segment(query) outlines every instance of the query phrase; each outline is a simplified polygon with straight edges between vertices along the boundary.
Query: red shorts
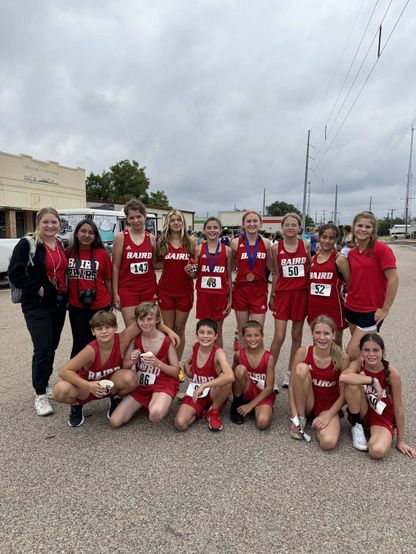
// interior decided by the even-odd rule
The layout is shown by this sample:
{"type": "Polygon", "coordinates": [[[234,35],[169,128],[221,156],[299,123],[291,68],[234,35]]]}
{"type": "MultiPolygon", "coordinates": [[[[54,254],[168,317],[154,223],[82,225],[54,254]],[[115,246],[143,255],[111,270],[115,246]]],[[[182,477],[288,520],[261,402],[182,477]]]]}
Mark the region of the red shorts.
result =
{"type": "Polygon", "coordinates": [[[226,316],[226,312],[229,296],[228,294],[215,294],[199,291],[197,292],[196,315],[196,319],[200,320],[205,319],[211,319],[217,321],[223,320],[226,316]]]}
{"type": "Polygon", "coordinates": [[[236,311],[248,312],[251,314],[263,314],[267,312],[267,288],[262,284],[254,281],[253,283],[241,284],[234,283],[232,294],[232,308],[236,311]]]}
{"type": "Polygon", "coordinates": [[[307,312],[307,307],[308,293],[306,289],[302,290],[280,291],[275,293],[274,302],[274,310],[273,315],[275,319],[287,321],[302,321],[306,318],[307,312]]]}
{"type": "Polygon", "coordinates": [[[130,396],[145,408],[148,408],[151,400],[154,393],[164,393],[170,396],[173,400],[176,396],[179,389],[179,381],[175,380],[176,381],[172,380],[172,383],[166,383],[156,384],[149,386],[139,386],[133,391],[128,395],[130,396]]]}
{"type": "Polygon", "coordinates": [[[380,415],[374,410],[369,406],[368,410],[366,414],[362,420],[364,426],[371,429],[371,426],[378,426],[383,427],[389,430],[393,437],[395,433],[395,422],[393,418],[388,414],[384,415],[384,413],[380,415]]]}
{"type": "MultiPolygon", "coordinates": [[[[242,401],[245,403],[249,403],[257,397],[261,391],[249,377],[249,385],[247,390],[242,396],[242,401]]],[[[257,406],[267,405],[273,408],[275,401],[277,393],[273,392],[260,402],[257,406]]]]}
{"type": "Polygon", "coordinates": [[[135,307],[142,302],[157,302],[158,294],[157,283],[154,287],[142,290],[132,290],[127,287],[119,289],[120,302],[121,308],[135,307]]]}
{"type": "Polygon", "coordinates": [[[196,413],[196,417],[199,418],[208,410],[212,403],[212,399],[209,392],[206,397],[200,398],[195,403],[192,397],[185,395],[181,400],[182,404],[190,406],[194,409],[196,413]]]}
{"type": "Polygon", "coordinates": [[[167,295],[159,291],[159,295],[158,302],[160,309],[164,311],[171,311],[175,310],[183,312],[188,312],[192,309],[193,303],[193,291],[188,294],[180,296],[175,296],[167,295]]]}

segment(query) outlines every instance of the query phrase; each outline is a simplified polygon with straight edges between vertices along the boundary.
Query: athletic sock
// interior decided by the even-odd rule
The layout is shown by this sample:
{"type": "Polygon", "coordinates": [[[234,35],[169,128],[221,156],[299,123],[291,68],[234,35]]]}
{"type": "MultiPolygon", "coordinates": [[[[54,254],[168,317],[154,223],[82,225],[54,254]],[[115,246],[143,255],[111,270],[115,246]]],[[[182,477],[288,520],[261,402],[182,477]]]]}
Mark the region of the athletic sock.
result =
{"type": "Polygon", "coordinates": [[[349,416],[348,418],[352,426],[353,426],[356,424],[361,424],[361,421],[360,412],[354,413],[349,410],[348,409],[349,416]]]}

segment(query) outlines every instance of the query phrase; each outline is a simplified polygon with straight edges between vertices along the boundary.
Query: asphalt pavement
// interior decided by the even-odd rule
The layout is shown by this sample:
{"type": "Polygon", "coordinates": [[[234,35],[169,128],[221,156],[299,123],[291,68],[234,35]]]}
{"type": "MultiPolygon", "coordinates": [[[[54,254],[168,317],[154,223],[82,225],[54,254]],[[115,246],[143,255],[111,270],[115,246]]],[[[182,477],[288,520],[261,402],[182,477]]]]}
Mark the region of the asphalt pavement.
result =
{"type": "MultiPolygon", "coordinates": [[[[352,447],[349,424],[343,419],[339,444],[333,452],[322,452],[314,437],[309,444],[289,438],[288,395],[284,390],[278,395],[272,428],[260,433],[250,419],[240,427],[230,423],[228,408],[223,418],[223,432],[211,433],[205,422],[197,422],[188,432],[181,434],[173,428],[171,415],[160,424],[152,424],[141,414],[120,430],[111,429],[106,418],[107,401],[90,403],[85,409],[86,420],[82,427],[73,429],[67,425],[68,407],[54,403],[55,414],[41,419],[34,412],[30,373],[31,343],[19,306],[11,303],[8,290],[3,288],[0,293],[1,381],[0,395],[1,435],[0,466],[2,483],[0,541],[0,553],[235,553],[406,553],[416,552],[416,463],[393,448],[385,461],[375,461],[352,447]]],[[[393,248],[399,263],[400,287],[395,304],[382,329],[388,352],[387,357],[402,373],[408,444],[416,445],[416,345],[416,249],[411,246],[394,244],[393,248]]],[[[56,358],[56,369],[66,361],[71,347],[70,327],[67,321],[56,358]]],[[[225,322],[225,351],[231,361],[235,321],[233,314],[225,322]]],[[[192,311],[187,328],[187,356],[193,343],[195,317],[192,311]]],[[[285,344],[278,365],[280,382],[288,357],[288,348],[285,344]]],[[[270,344],[273,332],[273,318],[268,314],[265,332],[266,344],[270,344]]],[[[304,344],[310,343],[309,332],[305,329],[304,344]]],[[[59,378],[55,369],[52,382],[59,378]]]]}

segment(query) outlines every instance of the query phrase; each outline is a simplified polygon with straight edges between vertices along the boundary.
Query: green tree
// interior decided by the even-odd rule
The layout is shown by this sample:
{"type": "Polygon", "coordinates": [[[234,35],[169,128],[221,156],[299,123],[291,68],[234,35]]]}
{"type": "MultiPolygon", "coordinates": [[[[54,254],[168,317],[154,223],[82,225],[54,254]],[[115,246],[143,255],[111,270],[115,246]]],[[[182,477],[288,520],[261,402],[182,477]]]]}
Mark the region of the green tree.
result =
{"type": "Polygon", "coordinates": [[[395,224],[403,224],[405,223],[404,219],[397,217],[392,219],[388,218],[378,219],[377,223],[378,225],[378,235],[381,236],[388,236],[389,234],[388,230],[392,228],[395,224]]]}
{"type": "Polygon", "coordinates": [[[110,183],[110,200],[121,202],[125,202],[131,198],[135,198],[147,204],[150,198],[147,193],[150,183],[145,173],[145,167],[140,167],[137,161],[123,160],[110,167],[109,175],[110,183]]]}
{"type": "Polygon", "coordinates": [[[165,208],[170,208],[169,201],[164,191],[160,191],[158,190],[155,192],[151,192],[150,194],[149,201],[149,205],[156,207],[165,208]]]}
{"type": "Polygon", "coordinates": [[[110,197],[110,182],[108,173],[103,171],[101,175],[95,174],[91,172],[86,179],[86,196],[88,201],[95,200],[108,200],[110,197]]]}
{"type": "MultiPolygon", "coordinates": [[[[301,213],[294,205],[281,201],[275,201],[270,205],[266,207],[267,214],[273,216],[282,216],[288,213],[295,213],[302,217],[301,213]]],[[[310,216],[306,216],[305,223],[306,226],[314,226],[314,221],[310,216]]]]}

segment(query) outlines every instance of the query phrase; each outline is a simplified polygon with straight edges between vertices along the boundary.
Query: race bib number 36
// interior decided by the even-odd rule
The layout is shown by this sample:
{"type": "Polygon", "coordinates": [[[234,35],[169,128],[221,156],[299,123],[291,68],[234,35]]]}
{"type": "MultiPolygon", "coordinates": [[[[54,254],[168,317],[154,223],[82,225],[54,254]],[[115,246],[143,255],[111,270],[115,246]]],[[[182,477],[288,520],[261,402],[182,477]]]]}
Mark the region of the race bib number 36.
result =
{"type": "Polygon", "coordinates": [[[201,280],[201,288],[204,289],[208,289],[217,290],[221,289],[221,277],[215,276],[203,276],[201,280]]]}
{"type": "MultiPolygon", "coordinates": [[[[200,385],[199,383],[190,382],[186,391],[186,395],[192,397],[194,393],[195,389],[198,389],[200,385]]],[[[209,388],[205,388],[202,393],[200,397],[201,398],[206,397],[208,394],[210,389],[209,388]]]]}
{"type": "Polygon", "coordinates": [[[311,283],[310,286],[310,294],[318,296],[329,297],[331,293],[331,284],[327,284],[311,283]]]}
{"type": "Polygon", "coordinates": [[[291,278],[304,277],[305,275],[305,270],[303,265],[286,265],[282,267],[283,272],[283,276],[286,278],[291,278]]]}
{"type": "Polygon", "coordinates": [[[143,386],[152,385],[154,384],[156,379],[156,375],[154,374],[141,371],[140,370],[137,374],[138,382],[139,380],[139,385],[143,386]]]}
{"type": "Polygon", "coordinates": [[[144,274],[148,272],[148,262],[136,262],[130,264],[130,272],[133,274],[144,274]]]}

